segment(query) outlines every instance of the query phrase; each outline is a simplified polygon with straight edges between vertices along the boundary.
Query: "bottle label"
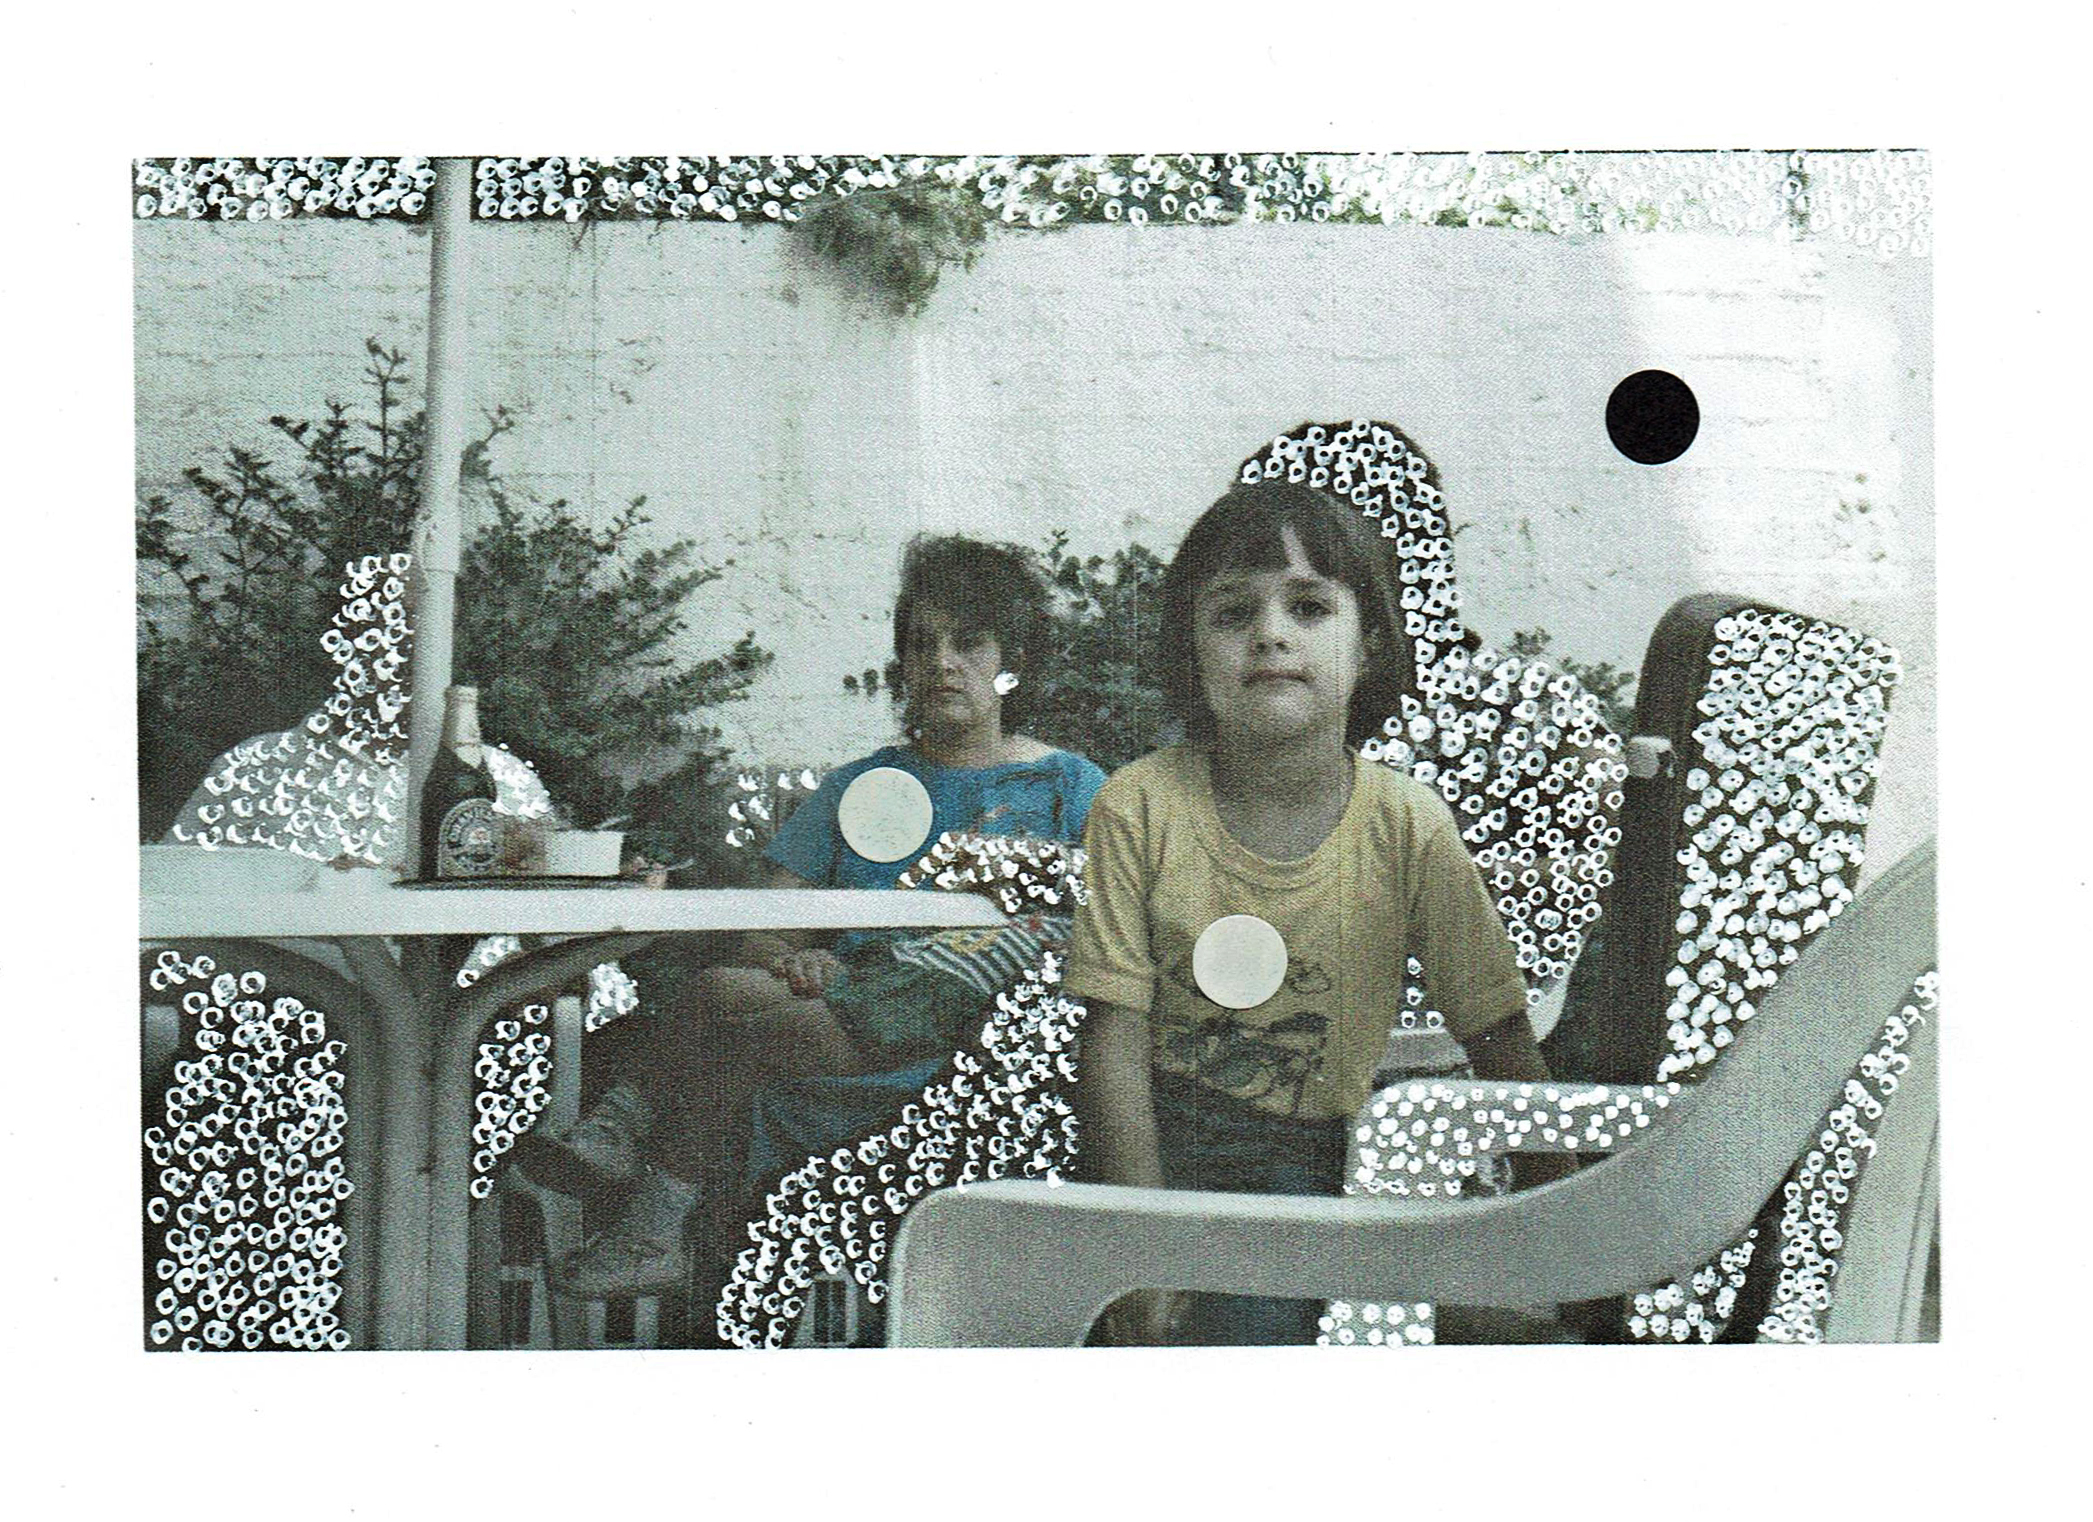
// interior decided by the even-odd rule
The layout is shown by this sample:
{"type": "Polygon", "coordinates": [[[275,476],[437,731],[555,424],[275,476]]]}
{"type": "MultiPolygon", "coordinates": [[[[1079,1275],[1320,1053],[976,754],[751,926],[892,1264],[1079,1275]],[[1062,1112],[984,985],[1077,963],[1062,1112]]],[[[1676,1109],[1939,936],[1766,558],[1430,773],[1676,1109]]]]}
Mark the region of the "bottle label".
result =
{"type": "Polygon", "coordinates": [[[492,801],[485,798],[469,798],[454,805],[444,814],[437,833],[436,856],[437,877],[484,876],[493,872],[499,856],[500,830],[492,801]]]}

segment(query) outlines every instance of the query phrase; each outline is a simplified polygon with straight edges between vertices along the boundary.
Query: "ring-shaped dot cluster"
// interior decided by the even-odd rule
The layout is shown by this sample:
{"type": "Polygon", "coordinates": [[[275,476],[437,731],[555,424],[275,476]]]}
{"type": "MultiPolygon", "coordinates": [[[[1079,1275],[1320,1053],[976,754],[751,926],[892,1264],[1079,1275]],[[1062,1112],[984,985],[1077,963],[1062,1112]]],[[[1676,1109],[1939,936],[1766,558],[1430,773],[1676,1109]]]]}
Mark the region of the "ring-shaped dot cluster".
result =
{"type": "Polygon", "coordinates": [[[134,163],[134,217],[263,221],[298,216],[413,219],[423,214],[434,182],[434,167],[428,157],[272,158],[180,158],[144,159],[134,163]]]}
{"type": "MultiPolygon", "coordinates": [[[[1901,1052],[1915,1024],[1937,1012],[1937,975],[1929,971],[1915,983],[1911,1004],[1887,1021],[1876,1049],[1861,1060],[1842,1087],[1841,1102],[1826,1113],[1816,1147],[1806,1154],[1783,1184],[1776,1280],[1767,1312],[1755,1330],[1759,1341],[1821,1342],[1820,1314],[1829,1307],[1847,1205],[1862,1168],[1875,1149],[1871,1131],[1909,1061],[1901,1052]]],[[[1627,1319],[1628,1335],[1634,1341],[1713,1341],[1726,1329],[1761,1235],[1756,1225],[1738,1242],[1689,1278],[1634,1296],[1627,1319]]]]}
{"type": "Polygon", "coordinates": [[[1916,1026],[1938,1015],[1938,976],[1930,970],[1915,982],[1908,1004],[1887,1020],[1876,1045],[1844,1083],[1839,1102],[1826,1113],[1818,1139],[1783,1186],[1783,1204],[1778,1223],[1778,1274],[1768,1312],[1756,1328],[1760,1341],[1813,1344],[1824,1340],[1820,1319],[1832,1303],[1850,1201],[1867,1162],[1877,1150],[1873,1132],[1911,1063],[1905,1049],[1916,1026]]]}
{"type": "MultiPolygon", "coordinates": [[[[469,1194],[477,1200],[491,1197],[501,1158],[550,1106],[554,1035],[546,1026],[549,1006],[528,1003],[518,1017],[495,1020],[490,1039],[478,1045],[475,1063],[475,1116],[469,1194]]],[[[583,1012],[583,1031],[591,1032],[639,1008],[639,984],[614,961],[593,966],[583,1012]]],[[[469,986],[466,975],[476,961],[488,968],[522,946],[515,937],[484,938],[459,976],[460,986],[469,986]]]]}
{"type": "Polygon", "coordinates": [[[773,838],[784,814],[800,800],[795,794],[811,794],[819,785],[821,775],[805,767],[798,772],[778,771],[770,774],[744,770],[735,777],[738,795],[729,802],[727,812],[730,823],[723,837],[727,845],[739,849],[761,849],[773,838]]]}
{"type": "MultiPolygon", "coordinates": [[[[1302,211],[1302,155],[1151,155],[1098,155],[1061,159],[998,158],[967,161],[970,177],[981,191],[985,208],[1006,224],[1042,229],[1068,222],[1122,223],[1131,226],[1230,222],[1256,213],[1261,203],[1279,220],[1290,221],[1302,211]]],[[[1317,216],[1310,200],[1307,213],[1313,221],[1328,219],[1328,203],[1317,216]]],[[[1319,190],[1322,183],[1311,176],[1308,181],[1319,190]]]]}
{"type": "Polygon", "coordinates": [[[175,1063],[158,1122],[144,1130],[143,1145],[156,1173],[146,1195],[147,1232],[159,1245],[148,1339],[155,1347],[338,1350],[350,1344],[338,1313],[345,1236],[337,1213],[354,1187],[345,1170],[344,1043],[328,1038],[325,1013],[287,995],[268,999],[267,980],[260,971],[220,972],[211,958],[164,950],[147,976],[151,989],[178,997],[189,1052],[175,1063]]]}
{"type": "Polygon", "coordinates": [[[1621,742],[1602,718],[1597,701],[1576,679],[1539,661],[1469,647],[1454,574],[1452,535],[1434,467],[1392,424],[1355,420],[1347,424],[1305,424],[1280,436],[1240,467],[1241,481],[1291,480],[1348,501],[1378,526],[1393,552],[1403,636],[1411,642],[1417,690],[1362,748],[1364,756],[1398,768],[1436,788],[1452,809],[1506,925],[1532,1006],[1570,970],[1610,883],[1626,767],[1621,742]]]}
{"type": "Polygon", "coordinates": [[[635,1011],[639,1007],[640,993],[638,983],[615,962],[596,964],[590,971],[589,986],[584,1008],[584,1031],[592,1032],[635,1011]]]}
{"type": "Polygon", "coordinates": [[[320,642],[337,667],[330,696],[299,728],[234,745],[202,783],[211,800],[176,821],[169,832],[175,841],[213,850],[222,846],[269,846],[316,859],[377,865],[397,847],[396,826],[405,791],[407,671],[411,639],[405,607],[408,555],[367,555],[347,566],[338,608],[320,642]]]}
{"type": "MultiPolygon", "coordinates": [[[[977,193],[986,212],[1008,225],[1040,229],[1075,223],[1172,226],[1244,220],[1499,227],[1577,237],[1658,231],[1837,238],[1887,257],[1931,251],[1930,163],[1923,153],[1721,150],[1679,153],[1175,154],[1058,156],[826,156],[486,157],[474,161],[475,213],[486,220],[644,220],[793,222],[815,200],[932,181],[977,193]]],[[[256,221],[302,216],[415,219],[425,214],[434,174],[428,158],[147,159],[134,167],[134,216],[256,221]]]]}
{"type": "MultiPolygon", "coordinates": [[[[1346,1192],[1426,1198],[1505,1194],[1510,1184],[1505,1158],[1511,1151],[1597,1151],[1631,1140],[1680,1090],[1677,1084],[1636,1088],[1586,1084],[1494,1084],[1477,1082],[1466,1069],[1445,1078],[1398,1083],[1377,1094],[1354,1129],[1346,1192]]],[[[1323,1345],[1430,1345],[1436,1340],[1432,1305],[1334,1301],[1326,1305],[1317,1341],[1323,1345]]]]}
{"type": "MultiPolygon", "coordinates": [[[[1428,999],[1424,983],[1424,971],[1421,961],[1413,955],[1405,958],[1406,979],[1396,1029],[1403,1032],[1423,1031],[1436,1033],[1445,1032],[1444,1013],[1427,1007],[1428,999]]],[[[1435,1071],[1418,1073],[1405,1072],[1397,1076],[1403,1078],[1422,1077],[1428,1079],[1456,1075],[1435,1071]]]]}
{"type": "Polygon", "coordinates": [[[502,1157],[549,1104],[552,1067],[552,1034],[546,1027],[550,1007],[534,1003],[523,1006],[518,1017],[504,1016],[493,1021],[492,1039],[478,1045],[475,1063],[475,1118],[472,1130],[473,1151],[468,1191],[473,1199],[487,1199],[494,1191],[494,1175],[502,1157]]]}
{"type": "Polygon", "coordinates": [[[1689,762],[1677,860],[1682,872],[1674,964],[1665,977],[1673,995],[1666,1015],[1670,1048],[1657,1077],[1694,1076],[1724,1048],[1809,937],[1837,916],[1852,899],[1864,853],[1867,801],[1878,767],[1889,698],[1900,673],[1896,653],[1883,642],[1838,625],[1771,610],[1746,608],[1718,620],[1693,736],[1698,751],[1689,762]]]}
{"type": "Polygon", "coordinates": [[[1634,1295],[1627,1310],[1626,1329],[1631,1341],[1680,1344],[1692,1341],[1712,1344],[1724,1331],[1733,1315],[1737,1297],[1746,1283],[1758,1240],[1757,1228],[1752,1228],[1744,1237],[1689,1276],[1634,1295]]]}
{"type": "Polygon", "coordinates": [[[965,161],[989,208],[1004,222],[1039,228],[1080,221],[1164,225],[1244,219],[1507,228],[1576,237],[1656,231],[1835,237],[1887,256],[1930,251],[1930,169],[1925,154],[1717,151],[1682,153],[1593,153],[1102,155],[1063,159],[989,159],[965,161]]]}
{"type": "Polygon", "coordinates": [[[932,177],[951,183],[963,177],[957,161],[947,159],[792,155],[746,156],[669,156],[610,158],[481,158],[475,162],[474,183],[477,215],[483,219],[513,220],[554,219],[572,222],[583,220],[797,221],[802,205],[822,196],[846,196],[861,190],[887,189],[932,177]]]}
{"type": "Polygon", "coordinates": [[[1479,1177],[1488,1159],[1515,1151],[1603,1152],[1631,1140],[1682,1091],[1678,1083],[1632,1087],[1595,1084],[1516,1084],[1436,1081],[1398,1085],[1377,1096],[1355,1129],[1357,1152],[1352,1180],[1358,1192],[1423,1197],[1460,1197],[1464,1182],[1479,1177]]]}
{"type": "MultiPolygon", "coordinates": [[[[1402,637],[1410,641],[1416,690],[1362,747],[1363,756],[1407,771],[1447,800],[1496,902],[1534,1007],[1571,970],[1609,882],[1626,770],[1621,743],[1602,717],[1596,699],[1572,677],[1538,661],[1472,647],[1460,617],[1451,530],[1437,473],[1428,458],[1391,423],[1300,424],[1245,461],[1238,474],[1243,482],[1282,479],[1331,493],[1377,523],[1393,554],[1402,637]]],[[[1407,1159],[1367,1144],[1355,1147],[1345,1191],[1500,1192],[1509,1184],[1502,1164],[1486,1149],[1431,1158],[1429,1180],[1409,1173],[1407,1159]]],[[[1336,1301],[1327,1306],[1318,1342],[1401,1346],[1432,1342],[1432,1307],[1336,1301]]],[[[1429,1006],[1428,976],[1412,957],[1399,1030],[1444,1030],[1443,1014],[1429,1006]]],[[[1456,1064],[1414,1077],[1459,1079],[1468,1071],[1456,1064]]]]}
{"type": "MultiPolygon", "coordinates": [[[[1075,1043],[1083,1008],[1061,997],[1062,957],[1049,949],[1011,987],[997,995],[980,1037],[980,1052],[957,1052],[950,1074],[925,1087],[889,1127],[810,1160],[786,1176],[767,1198],[764,1218],[748,1223],[751,1246],[740,1252],[715,1310],[720,1336],[744,1347],[783,1346],[817,1276],[849,1276],[874,1304],[885,1297],[884,1263],[895,1225],[912,1204],[932,1189],[1013,1175],[1059,1182],[1059,1170],[1074,1156],[1075,1118],[1067,1093],[1076,1080],[1075,1043]]],[[[1054,841],[947,834],[911,871],[917,881],[950,875],[953,888],[989,888],[1006,907],[1079,899],[1083,853],[1054,841]]]]}
{"type": "MultiPolygon", "coordinates": [[[[469,1192],[477,1200],[491,1196],[500,1159],[550,1105],[553,1053],[547,1006],[532,1003],[523,1007],[518,1018],[499,1018],[493,1024],[490,1040],[478,1044],[475,1062],[475,1119],[469,1192]]],[[[638,1008],[638,983],[614,961],[591,967],[584,1011],[584,1031],[592,1031],[638,1008]]],[[[460,989],[472,986],[487,972],[522,950],[522,939],[511,934],[480,937],[453,979],[460,989]]]]}
{"type": "Polygon", "coordinates": [[[1430,1303],[1329,1301],[1318,1321],[1318,1346],[1410,1346],[1433,1345],[1436,1341],[1436,1312],[1430,1303]]]}
{"type": "MultiPolygon", "coordinates": [[[[1697,750],[1686,774],[1677,863],[1682,868],[1675,964],[1667,973],[1669,1051],[1660,1062],[1659,1079],[1697,1080],[1808,941],[1851,901],[1863,853],[1870,793],[1899,664],[1894,649],[1850,629],[1776,610],[1745,608],[1717,620],[1693,737],[1697,750]]],[[[1679,1317],[1699,1305],[1685,1336],[1711,1340],[1722,1331],[1758,1238],[1756,1227],[1714,1263],[1650,1293],[1650,1309],[1639,1296],[1626,1322],[1630,1340],[1682,1340],[1679,1317]],[[1712,1302],[1697,1287],[1712,1273],[1719,1277],[1712,1302]]]]}
{"type": "Polygon", "coordinates": [[[520,937],[508,934],[497,934],[479,937],[453,977],[454,986],[460,989],[469,988],[478,982],[480,978],[504,961],[522,951],[523,943],[520,937]]]}
{"type": "Polygon", "coordinates": [[[496,790],[494,808],[496,812],[514,818],[537,820],[549,819],[554,810],[549,792],[538,775],[534,764],[499,744],[483,745],[483,755],[496,790]]]}
{"type": "MultiPolygon", "coordinates": [[[[1858,870],[1889,694],[1898,674],[1895,653],[1880,642],[1820,621],[1749,607],[1718,621],[1694,737],[1701,763],[1687,774],[1679,960],[1685,970],[1672,973],[1671,1052],[1660,1066],[1659,1081],[1697,1077],[1754,1009],[1752,999],[1853,896],[1848,878],[1858,870]]],[[[1417,1113],[1418,1100],[1383,1095],[1361,1132],[1350,1189],[1410,1188],[1457,1191],[1507,1139],[1417,1113]]],[[[1756,1229],[1694,1274],[1636,1296],[1627,1315],[1627,1335],[1635,1341],[1712,1341],[1726,1327],[1756,1248],[1756,1229]]],[[[1816,1247],[1785,1243],[1779,1305],[1805,1308],[1778,1311],[1768,1320],[1805,1337],[1822,1271],[1816,1247]]],[[[1322,1342],[1359,1340],[1354,1307],[1340,1301],[1329,1308],[1322,1342]]],[[[1413,1306],[1408,1337],[1377,1339],[1388,1345],[1430,1341],[1413,1306]]],[[[1825,1214],[1824,1190],[1812,1186],[1792,1209],[1825,1214]]],[[[1601,1128],[1571,1150],[1609,1147],[1622,1132],[1601,1128]]]]}
{"type": "Polygon", "coordinates": [[[1384,722],[1384,739],[1368,741],[1362,751],[1435,787],[1451,807],[1512,941],[1531,1007],[1571,971],[1611,883],[1626,769],[1622,743],[1600,717],[1597,700],[1572,677],[1534,659],[1454,646],[1432,667],[1419,666],[1419,696],[1403,695],[1401,714],[1384,722]]]}
{"type": "MultiPolygon", "coordinates": [[[[348,565],[338,593],[342,601],[320,643],[337,667],[332,691],[323,706],[290,731],[241,741],[224,754],[201,785],[210,800],[177,818],[169,832],[174,841],[208,848],[257,846],[284,849],[321,861],[378,866],[395,857],[401,846],[398,822],[406,791],[409,695],[405,684],[412,645],[405,604],[410,555],[366,555],[348,565]]],[[[521,818],[543,818],[551,812],[550,796],[530,763],[497,745],[485,750],[498,811],[521,818]]]]}
{"type": "Polygon", "coordinates": [[[980,893],[990,897],[1007,916],[1024,916],[1057,907],[1067,912],[1082,900],[1081,875],[1086,858],[1082,850],[1051,840],[987,835],[969,832],[945,832],[921,859],[896,878],[897,889],[916,889],[928,885],[944,891],[980,893]]]}

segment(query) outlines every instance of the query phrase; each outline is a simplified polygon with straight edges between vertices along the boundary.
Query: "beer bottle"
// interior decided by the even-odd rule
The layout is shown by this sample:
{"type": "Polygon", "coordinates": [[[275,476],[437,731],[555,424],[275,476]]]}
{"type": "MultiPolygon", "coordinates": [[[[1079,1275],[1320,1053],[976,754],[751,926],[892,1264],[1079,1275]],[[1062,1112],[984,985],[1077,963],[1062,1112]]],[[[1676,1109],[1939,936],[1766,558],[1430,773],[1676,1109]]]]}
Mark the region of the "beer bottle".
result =
{"type": "Polygon", "coordinates": [[[448,689],[441,740],[422,793],[421,814],[427,875],[438,879],[491,876],[497,871],[501,847],[500,817],[495,814],[496,785],[487,764],[479,730],[477,687],[453,686],[448,689]]]}

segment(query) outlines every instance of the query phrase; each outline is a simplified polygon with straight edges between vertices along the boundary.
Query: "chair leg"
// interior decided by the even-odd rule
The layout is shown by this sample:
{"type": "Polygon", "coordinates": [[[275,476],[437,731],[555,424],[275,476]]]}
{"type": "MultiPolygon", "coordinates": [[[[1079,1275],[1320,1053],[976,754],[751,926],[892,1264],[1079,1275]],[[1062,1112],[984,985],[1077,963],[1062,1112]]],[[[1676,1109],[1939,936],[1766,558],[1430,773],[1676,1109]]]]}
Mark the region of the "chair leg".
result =
{"type": "Polygon", "coordinates": [[[549,1320],[551,1344],[557,1350],[580,1350],[600,1345],[602,1312],[600,1302],[586,1302],[556,1293],[547,1281],[541,1280],[549,1320]]]}
{"type": "Polygon", "coordinates": [[[854,1345],[858,1338],[863,1317],[862,1292],[853,1280],[841,1275],[821,1275],[808,1288],[804,1308],[789,1341],[794,1348],[846,1348],[854,1345]]]}
{"type": "Polygon", "coordinates": [[[582,1208],[578,1202],[518,1181],[534,1198],[542,1217],[543,1253],[536,1282],[548,1316],[550,1344],[554,1349],[571,1350],[602,1346],[601,1302],[588,1302],[555,1292],[551,1282],[551,1266],[582,1243],[582,1208]]]}
{"type": "Polygon", "coordinates": [[[533,1350],[549,1350],[559,1347],[553,1328],[552,1298],[541,1263],[529,1277],[530,1295],[527,1335],[527,1346],[533,1350]]]}
{"type": "MultiPolygon", "coordinates": [[[[583,1208],[578,1201],[537,1187],[511,1173],[513,1183],[533,1197],[542,1219],[543,1259],[536,1279],[550,1346],[562,1350],[599,1349],[608,1347],[609,1303],[606,1299],[581,1299],[557,1293],[550,1284],[550,1266],[582,1246],[584,1236],[583,1208]]],[[[537,1123],[556,1132],[572,1124],[579,1114],[584,1014],[581,999],[571,994],[558,996],[553,1005],[553,1052],[548,1104],[537,1123]]],[[[650,1349],[659,1347],[664,1309],[658,1295],[630,1299],[632,1332],[630,1340],[616,1345],[650,1349]]]]}
{"type": "MultiPolygon", "coordinates": [[[[539,1271],[553,1348],[567,1351],[602,1346],[602,1306],[556,1293],[551,1287],[550,1266],[580,1246],[583,1238],[582,1208],[577,1201],[526,1185],[536,1198],[542,1217],[543,1260],[539,1271]]],[[[554,1001],[552,1066],[549,1103],[537,1124],[558,1130],[573,1123],[579,1112],[584,1011],[579,996],[564,993],[554,1001]]]]}
{"type": "Polygon", "coordinates": [[[503,1275],[501,1229],[502,1201],[499,1195],[472,1202],[469,1210],[467,1283],[469,1287],[467,1346],[476,1350],[502,1346],[504,1335],[501,1295],[503,1275]]]}

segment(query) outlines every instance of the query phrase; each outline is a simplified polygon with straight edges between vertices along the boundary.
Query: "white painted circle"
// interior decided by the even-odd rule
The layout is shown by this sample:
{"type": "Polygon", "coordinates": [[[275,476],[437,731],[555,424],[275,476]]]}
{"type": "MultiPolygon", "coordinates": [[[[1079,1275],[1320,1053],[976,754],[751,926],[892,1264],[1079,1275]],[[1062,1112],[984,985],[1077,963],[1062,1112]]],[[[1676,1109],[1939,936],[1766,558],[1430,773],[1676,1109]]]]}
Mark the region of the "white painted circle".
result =
{"type": "Polygon", "coordinates": [[[1229,1009],[1253,1009],[1267,1002],[1282,986],[1287,968],[1287,953],[1282,936],[1272,925],[1255,915],[1239,914],[1216,919],[1200,935],[1193,948],[1192,969],[1195,981],[1206,998],[1229,1009]]]}
{"type": "Polygon", "coordinates": [[[877,767],[860,774],[845,788],[838,805],[838,823],[845,841],[854,852],[868,861],[890,863],[919,854],[928,841],[932,817],[932,803],[922,782],[910,773],[893,767],[877,767]]]}

